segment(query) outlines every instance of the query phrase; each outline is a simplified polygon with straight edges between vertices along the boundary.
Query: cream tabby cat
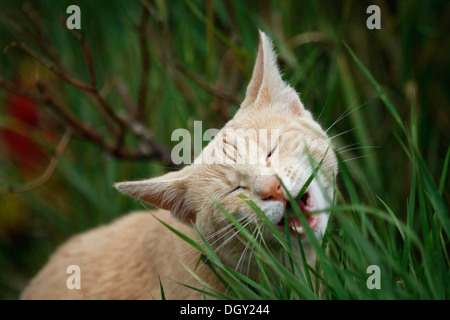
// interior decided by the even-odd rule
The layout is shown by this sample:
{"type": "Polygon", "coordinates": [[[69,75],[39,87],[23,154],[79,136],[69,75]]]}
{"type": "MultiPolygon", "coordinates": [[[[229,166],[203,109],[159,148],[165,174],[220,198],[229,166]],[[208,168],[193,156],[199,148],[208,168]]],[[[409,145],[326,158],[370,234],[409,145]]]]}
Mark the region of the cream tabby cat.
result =
{"type": "MultiPolygon", "coordinates": [[[[216,250],[224,263],[245,273],[254,278],[258,278],[258,269],[245,245],[235,235],[229,221],[219,209],[212,199],[217,200],[233,215],[247,225],[260,223],[260,219],[242,198],[236,197],[241,193],[254,201],[274,224],[283,230],[285,209],[287,197],[276,176],[280,178],[290,193],[296,196],[312,172],[309,154],[317,161],[324,159],[323,169],[313,180],[299,204],[317,238],[321,239],[328,221],[328,212],[308,215],[308,211],[321,210],[328,206],[333,193],[332,180],[337,171],[336,159],[330,148],[330,139],[304,107],[295,91],[283,81],[276,63],[276,56],[270,39],[260,31],[260,42],[252,77],[246,91],[246,96],[239,110],[202,152],[192,165],[160,177],[141,181],[117,183],[116,188],[121,192],[161,208],[157,211],[132,213],[110,224],[74,237],[56,251],[47,264],[36,276],[22,294],[22,299],[160,299],[159,275],[167,299],[194,299],[203,298],[200,293],[177,284],[174,280],[199,287],[198,283],[181,264],[179,260],[193,268],[199,257],[199,253],[155,219],[154,215],[186,234],[195,237],[192,227],[193,222],[216,250]],[[68,289],[66,283],[69,276],[66,272],[69,265],[79,265],[81,289],[68,289]],[[252,129],[256,132],[279,133],[270,137],[251,136],[239,144],[228,132],[240,135],[239,129],[252,129]],[[257,154],[249,155],[256,161],[242,163],[237,159],[248,158],[247,150],[258,150],[257,154]]],[[[290,217],[288,223],[292,232],[297,232],[303,239],[308,262],[311,266],[315,261],[315,255],[306,238],[298,218],[290,217]]],[[[208,267],[201,267],[195,272],[215,289],[224,290],[208,267]]],[[[274,240],[266,227],[262,235],[269,242],[274,240]]]]}

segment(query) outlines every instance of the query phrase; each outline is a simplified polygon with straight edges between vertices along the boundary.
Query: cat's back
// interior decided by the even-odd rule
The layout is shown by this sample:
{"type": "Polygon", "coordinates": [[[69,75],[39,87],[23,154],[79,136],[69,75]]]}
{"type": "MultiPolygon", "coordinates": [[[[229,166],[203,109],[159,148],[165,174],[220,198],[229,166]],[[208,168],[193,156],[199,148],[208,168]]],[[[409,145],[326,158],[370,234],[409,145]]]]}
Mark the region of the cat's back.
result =
{"type": "Polygon", "coordinates": [[[170,277],[182,281],[189,280],[189,274],[182,268],[177,260],[180,255],[185,255],[184,260],[192,260],[191,256],[196,255],[190,246],[179,238],[155,219],[154,215],[168,223],[184,233],[192,234],[190,228],[174,220],[169,212],[161,210],[149,212],[138,212],[129,214],[109,224],[73,237],[59,248],[51,257],[47,264],[35,277],[22,294],[21,299],[144,299],[161,298],[158,274],[170,299],[171,291],[178,294],[171,298],[196,298],[190,296],[194,291],[183,291],[181,286],[166,278],[170,277]],[[80,289],[69,289],[67,283],[73,281],[73,274],[67,272],[69,266],[76,266],[79,270],[79,277],[80,289]]]}

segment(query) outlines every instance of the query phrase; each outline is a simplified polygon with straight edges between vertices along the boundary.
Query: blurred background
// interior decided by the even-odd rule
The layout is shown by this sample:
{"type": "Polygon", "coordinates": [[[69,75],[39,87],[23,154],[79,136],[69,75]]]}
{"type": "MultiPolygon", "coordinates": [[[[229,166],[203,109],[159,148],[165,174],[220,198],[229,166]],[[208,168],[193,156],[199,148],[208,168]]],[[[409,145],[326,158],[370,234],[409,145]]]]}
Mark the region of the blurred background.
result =
{"type": "MultiPolygon", "coordinates": [[[[155,176],[175,168],[168,158],[171,149],[178,141],[171,141],[172,130],[185,128],[193,132],[194,120],[203,120],[203,130],[222,127],[238,109],[251,74],[258,43],[258,29],[264,30],[274,41],[284,78],[300,93],[302,101],[326,129],[348,111],[353,111],[334,125],[329,135],[347,132],[336,139],[337,148],[344,147],[350,175],[359,189],[361,203],[374,204],[379,195],[401,219],[405,216],[404,207],[409,191],[410,176],[407,158],[397,141],[400,131],[384,105],[342,43],[348,44],[394,103],[403,122],[410,126],[412,107],[417,111],[417,139],[431,174],[439,181],[450,135],[449,110],[450,90],[449,50],[450,10],[448,1],[312,1],[162,0],[148,1],[36,1],[0,0],[0,213],[0,299],[16,299],[31,277],[40,269],[57,246],[74,234],[108,222],[134,209],[143,209],[139,203],[117,193],[112,186],[114,182],[155,176]],[[81,8],[81,30],[66,30],[65,23],[70,14],[65,9],[74,3],[81,8]],[[381,8],[381,29],[368,30],[366,8],[373,3],[381,8]]],[[[448,180],[443,194],[448,203],[448,180]]]]}

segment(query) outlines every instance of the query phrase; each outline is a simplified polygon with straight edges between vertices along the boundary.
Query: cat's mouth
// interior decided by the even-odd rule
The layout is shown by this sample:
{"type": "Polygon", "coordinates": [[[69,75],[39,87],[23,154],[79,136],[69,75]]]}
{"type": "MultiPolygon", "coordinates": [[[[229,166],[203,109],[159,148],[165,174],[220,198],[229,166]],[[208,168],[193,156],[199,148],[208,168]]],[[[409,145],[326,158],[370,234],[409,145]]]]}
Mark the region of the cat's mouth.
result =
{"type": "MultiPolygon", "coordinates": [[[[280,231],[285,231],[286,219],[290,231],[296,233],[301,237],[305,237],[305,230],[300,220],[296,215],[292,207],[288,201],[285,208],[285,214],[276,225],[280,231]]],[[[308,191],[303,194],[303,196],[298,203],[298,205],[305,217],[311,229],[314,230],[318,224],[320,219],[320,215],[312,215],[311,213],[314,209],[313,199],[308,191]]]]}

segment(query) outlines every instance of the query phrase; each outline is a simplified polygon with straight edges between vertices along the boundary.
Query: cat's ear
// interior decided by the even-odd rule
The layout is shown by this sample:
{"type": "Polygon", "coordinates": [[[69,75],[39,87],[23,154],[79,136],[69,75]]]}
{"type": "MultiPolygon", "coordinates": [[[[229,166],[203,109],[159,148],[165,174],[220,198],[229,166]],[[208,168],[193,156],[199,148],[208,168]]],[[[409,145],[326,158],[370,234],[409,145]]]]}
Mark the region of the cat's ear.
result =
{"type": "Polygon", "coordinates": [[[114,185],[116,189],[123,193],[163,209],[169,210],[179,220],[185,223],[190,223],[195,222],[196,214],[194,209],[189,207],[190,202],[187,198],[185,200],[189,173],[189,167],[185,167],[179,171],[171,172],[159,177],[146,180],[137,181],[119,182],[114,185]]]}
{"type": "Polygon", "coordinates": [[[260,107],[271,104],[278,104],[283,108],[287,108],[295,113],[302,114],[304,109],[299,97],[295,90],[283,81],[277,65],[277,56],[273,48],[272,42],[265,33],[259,30],[260,41],[252,77],[246,91],[246,96],[240,107],[243,108],[253,106],[260,107]]]}

